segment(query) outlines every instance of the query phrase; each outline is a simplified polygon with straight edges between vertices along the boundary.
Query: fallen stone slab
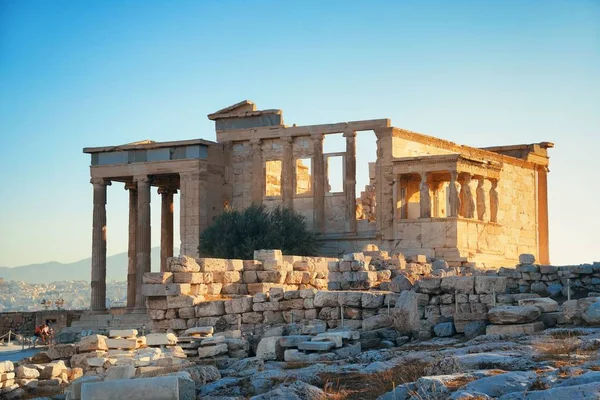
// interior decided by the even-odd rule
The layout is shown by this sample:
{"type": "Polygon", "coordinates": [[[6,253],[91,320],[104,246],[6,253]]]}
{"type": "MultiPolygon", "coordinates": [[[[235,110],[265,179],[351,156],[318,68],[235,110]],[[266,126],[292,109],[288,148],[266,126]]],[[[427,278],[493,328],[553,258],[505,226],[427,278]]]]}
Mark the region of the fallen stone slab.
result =
{"type": "Polygon", "coordinates": [[[500,335],[523,334],[531,334],[537,332],[543,331],[545,328],[543,322],[539,321],[531,323],[524,324],[502,325],[488,325],[486,328],[486,335],[500,335]]]}
{"type": "Polygon", "coordinates": [[[271,337],[263,337],[260,341],[257,347],[256,353],[256,357],[257,357],[263,360],[275,360],[280,359],[283,354],[283,349],[279,342],[282,337],[280,336],[273,336],[271,337]]]}
{"type": "Polygon", "coordinates": [[[196,400],[195,384],[192,380],[178,376],[164,376],[162,377],[146,378],[119,380],[104,382],[87,382],[82,384],[81,391],[81,400],[111,400],[116,399],[139,400],[196,400]]]}
{"type": "Polygon", "coordinates": [[[209,337],[201,340],[201,345],[204,346],[214,345],[222,343],[226,342],[225,341],[225,337],[223,336],[217,336],[215,337],[209,337]]]}
{"type": "Polygon", "coordinates": [[[138,342],[136,338],[133,338],[129,339],[106,339],[106,343],[109,349],[136,349],[138,346],[138,342]]]}
{"type": "Polygon", "coordinates": [[[285,336],[280,338],[279,343],[280,346],[285,348],[296,347],[301,343],[303,342],[310,341],[312,337],[313,336],[307,335],[291,335],[289,336],[285,336]]]}
{"type": "Polygon", "coordinates": [[[202,327],[198,327],[190,328],[184,331],[182,335],[183,336],[207,337],[213,334],[214,330],[215,329],[211,326],[206,326],[202,327]]]}
{"type": "Polygon", "coordinates": [[[124,329],[114,330],[110,329],[109,334],[110,338],[133,338],[137,337],[138,333],[139,332],[135,329],[124,329]]]}
{"type": "Polygon", "coordinates": [[[176,336],[172,333],[154,333],[146,335],[146,342],[147,346],[163,346],[176,345],[178,341],[176,336]]]}
{"type": "Polygon", "coordinates": [[[298,349],[300,350],[315,351],[326,351],[331,349],[335,347],[336,346],[335,342],[329,341],[317,342],[311,341],[309,342],[303,342],[298,345],[298,349]]]}
{"type": "Polygon", "coordinates": [[[336,359],[336,355],[333,353],[310,353],[306,354],[298,350],[294,349],[287,349],[284,353],[284,361],[289,362],[307,362],[311,363],[316,362],[321,362],[332,361],[336,359]]]}
{"type": "Polygon", "coordinates": [[[131,379],[135,376],[135,367],[132,365],[123,365],[121,366],[114,366],[107,369],[106,374],[105,381],[131,379]]]}
{"type": "Polygon", "coordinates": [[[228,349],[227,344],[223,343],[212,346],[210,346],[202,347],[198,348],[198,357],[200,358],[204,358],[216,356],[220,354],[228,353],[228,349]]]}
{"type": "Polygon", "coordinates": [[[518,306],[534,306],[539,308],[542,313],[554,312],[559,311],[560,307],[558,303],[554,300],[549,298],[533,298],[531,299],[523,299],[518,301],[518,306]]]}
{"type": "Polygon", "coordinates": [[[540,317],[541,313],[538,307],[532,306],[501,306],[492,308],[488,311],[487,316],[490,322],[497,325],[519,324],[523,324],[535,321],[540,317]]]}
{"type": "Polygon", "coordinates": [[[337,335],[333,333],[324,333],[316,336],[311,339],[311,341],[316,342],[330,342],[334,343],[336,348],[339,348],[343,346],[343,338],[341,335],[337,335]]]}

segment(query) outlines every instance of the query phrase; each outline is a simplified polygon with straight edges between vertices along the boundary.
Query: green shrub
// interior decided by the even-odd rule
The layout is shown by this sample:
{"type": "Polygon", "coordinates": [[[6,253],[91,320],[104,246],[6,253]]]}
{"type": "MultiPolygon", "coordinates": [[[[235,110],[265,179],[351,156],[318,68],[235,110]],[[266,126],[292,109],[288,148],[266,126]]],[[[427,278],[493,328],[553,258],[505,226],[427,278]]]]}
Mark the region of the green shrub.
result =
{"type": "Polygon", "coordinates": [[[281,249],[283,254],[294,255],[315,255],[318,248],[315,236],[308,228],[304,217],[292,209],[280,207],[269,210],[263,205],[252,205],[242,211],[234,210],[226,210],[216,217],[212,225],[201,233],[199,251],[202,256],[208,257],[252,260],[254,250],[269,249],[281,249]]]}

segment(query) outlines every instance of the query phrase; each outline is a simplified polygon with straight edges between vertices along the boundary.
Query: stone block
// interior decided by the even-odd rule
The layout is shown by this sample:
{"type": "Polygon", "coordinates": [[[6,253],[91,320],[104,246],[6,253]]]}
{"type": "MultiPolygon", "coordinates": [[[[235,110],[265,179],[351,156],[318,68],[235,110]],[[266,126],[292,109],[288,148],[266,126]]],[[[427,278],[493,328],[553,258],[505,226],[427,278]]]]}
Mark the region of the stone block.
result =
{"type": "Polygon", "coordinates": [[[143,284],[164,284],[173,283],[174,281],[173,277],[173,273],[169,272],[158,272],[156,273],[150,272],[144,273],[143,278],[143,284]]]}
{"type": "Polygon", "coordinates": [[[283,256],[281,250],[255,250],[254,253],[254,260],[263,262],[268,260],[283,261],[283,256]]]}
{"type": "Polygon", "coordinates": [[[218,355],[227,353],[228,352],[228,348],[226,343],[221,343],[215,345],[202,347],[198,348],[198,357],[201,358],[213,357],[218,355]]]}
{"type": "Polygon", "coordinates": [[[378,308],[384,305],[385,294],[381,293],[369,292],[364,292],[361,297],[361,304],[363,308],[378,308]]]}
{"type": "Polygon", "coordinates": [[[297,347],[298,345],[299,344],[303,342],[310,341],[313,336],[307,335],[291,335],[289,336],[285,336],[280,338],[279,345],[282,347],[286,348],[297,347]]]}
{"type": "Polygon", "coordinates": [[[331,349],[335,347],[336,346],[335,342],[331,341],[312,341],[308,342],[302,342],[298,344],[298,350],[317,351],[326,351],[331,349]]]}
{"type": "Polygon", "coordinates": [[[82,337],[77,347],[77,351],[80,353],[88,352],[98,350],[102,350],[106,351],[108,348],[106,342],[106,336],[100,335],[91,335],[82,337]]]}
{"type": "Polygon", "coordinates": [[[59,359],[66,359],[72,357],[75,353],[76,355],[77,347],[75,344],[58,344],[53,346],[48,349],[46,353],[50,359],[54,360],[59,359]]]}
{"type": "Polygon", "coordinates": [[[314,301],[314,307],[336,307],[339,305],[338,300],[338,293],[334,292],[324,291],[319,291],[315,294],[314,301]]]}
{"type": "Polygon", "coordinates": [[[60,376],[63,372],[67,372],[68,370],[64,362],[62,361],[53,361],[45,366],[40,375],[40,379],[52,379],[60,376]]]}
{"type": "Polygon", "coordinates": [[[204,300],[204,297],[196,295],[196,296],[177,295],[175,296],[167,296],[167,302],[168,308],[173,309],[177,309],[181,308],[194,306],[198,304],[204,300]]]}
{"type": "Polygon", "coordinates": [[[156,297],[154,298],[146,298],[146,306],[148,309],[165,310],[169,308],[167,304],[167,300],[166,297],[156,297]]]}
{"type": "Polygon", "coordinates": [[[225,313],[230,314],[238,314],[252,311],[252,296],[245,296],[241,297],[228,300],[224,301],[224,305],[225,313]]]}
{"type": "Polygon", "coordinates": [[[206,272],[222,272],[227,271],[228,265],[228,260],[224,259],[210,258],[198,258],[196,260],[199,266],[199,271],[206,272]]]}
{"type": "Polygon", "coordinates": [[[285,282],[286,276],[286,271],[269,270],[267,271],[256,271],[258,281],[262,282],[271,283],[277,283],[281,284],[285,282]]]}
{"type": "Polygon", "coordinates": [[[142,284],[142,295],[147,297],[164,296],[171,296],[186,295],[190,293],[191,288],[189,284],[169,283],[171,284],[142,284]]]}
{"type": "Polygon", "coordinates": [[[280,307],[280,302],[263,302],[261,303],[254,303],[252,307],[253,311],[259,312],[270,311],[279,311],[280,307]]]}
{"type": "Polygon", "coordinates": [[[544,330],[544,324],[540,321],[529,323],[524,324],[502,325],[488,325],[486,328],[486,335],[500,335],[523,334],[530,334],[544,330]]]}
{"type": "Polygon", "coordinates": [[[112,400],[116,399],[139,400],[196,400],[196,392],[195,383],[191,379],[179,376],[160,376],[160,377],[129,379],[103,382],[86,382],[81,385],[81,400],[112,400]]]}
{"type": "Polygon", "coordinates": [[[263,314],[259,312],[245,312],[247,313],[242,313],[242,322],[246,324],[258,324],[262,322],[263,320],[263,314]]]}
{"type": "Polygon", "coordinates": [[[521,264],[530,265],[535,263],[535,256],[532,254],[520,254],[519,257],[519,263],[521,264]]]}
{"type": "Polygon", "coordinates": [[[243,263],[243,270],[246,271],[257,271],[262,269],[262,264],[260,261],[254,260],[244,260],[243,263]]]}
{"type": "Polygon", "coordinates": [[[169,346],[177,344],[177,337],[172,333],[152,333],[146,335],[146,342],[147,346],[169,346]]]}
{"type": "Polygon", "coordinates": [[[139,332],[135,329],[110,329],[109,334],[110,338],[133,338],[137,337],[138,333],[139,332]]]}
{"type": "Polygon", "coordinates": [[[14,366],[13,362],[9,361],[0,361],[0,374],[14,371],[14,366]]]}
{"type": "Polygon", "coordinates": [[[206,273],[198,272],[181,272],[173,274],[173,282],[176,283],[201,284],[208,283],[213,283],[213,277],[211,272],[206,273]]]}
{"type": "Polygon", "coordinates": [[[105,381],[117,380],[126,379],[131,379],[135,377],[135,367],[132,365],[123,365],[121,366],[115,366],[108,368],[106,372],[105,381]]]}
{"type": "Polygon", "coordinates": [[[204,337],[211,337],[214,332],[214,328],[211,326],[201,326],[197,327],[193,327],[188,329],[184,331],[183,336],[204,337]]]}
{"type": "Polygon", "coordinates": [[[498,294],[505,293],[506,291],[507,277],[479,276],[475,276],[475,293],[480,294],[491,294],[493,293],[498,294]]]}
{"type": "Polygon", "coordinates": [[[437,294],[441,293],[441,278],[424,278],[416,282],[417,291],[421,293],[430,294],[437,294]]]}
{"type": "Polygon", "coordinates": [[[170,272],[199,272],[200,268],[195,259],[191,257],[185,256],[175,257],[167,259],[167,267],[170,272]]]}
{"type": "Polygon", "coordinates": [[[518,301],[518,306],[534,306],[540,309],[542,313],[554,312],[559,311],[560,308],[558,303],[556,301],[549,298],[533,298],[531,299],[523,299],[518,301]]]}
{"type": "Polygon", "coordinates": [[[216,316],[220,316],[225,314],[225,302],[220,300],[213,301],[208,301],[199,303],[195,307],[195,316],[198,318],[203,317],[216,316]]]}
{"type": "Polygon", "coordinates": [[[16,378],[21,379],[36,379],[40,376],[40,372],[38,369],[34,368],[30,368],[26,366],[20,366],[15,369],[15,374],[16,378]]]}
{"type": "Polygon", "coordinates": [[[256,352],[256,357],[265,360],[275,360],[282,359],[283,355],[283,349],[279,342],[282,336],[273,336],[271,337],[263,337],[260,341],[257,347],[256,352]]]}
{"type": "Polygon", "coordinates": [[[258,282],[258,278],[257,271],[243,271],[243,281],[248,284],[249,283],[256,283],[258,282]]]}
{"type": "Polygon", "coordinates": [[[135,349],[139,346],[138,345],[137,339],[133,338],[134,339],[114,339],[108,338],[110,339],[106,339],[106,343],[109,349],[135,349]]]}
{"type": "Polygon", "coordinates": [[[521,324],[535,321],[542,314],[538,307],[532,306],[499,306],[489,310],[487,316],[491,323],[500,325],[521,324]]]}
{"type": "Polygon", "coordinates": [[[453,276],[442,278],[441,283],[441,288],[442,292],[447,293],[474,294],[474,284],[475,280],[473,276],[460,277],[458,276],[453,276]]]}

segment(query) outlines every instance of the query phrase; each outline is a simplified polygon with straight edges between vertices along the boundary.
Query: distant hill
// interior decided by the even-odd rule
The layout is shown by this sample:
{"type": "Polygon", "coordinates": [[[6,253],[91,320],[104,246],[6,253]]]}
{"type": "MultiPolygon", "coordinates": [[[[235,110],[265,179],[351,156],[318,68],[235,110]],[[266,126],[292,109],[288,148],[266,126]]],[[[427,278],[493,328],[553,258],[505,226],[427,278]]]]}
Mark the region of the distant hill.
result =
{"type": "MultiPolygon", "coordinates": [[[[90,281],[91,277],[91,258],[87,258],[76,262],[65,264],[54,261],[40,264],[36,264],[14,267],[0,267],[0,278],[6,281],[12,280],[35,284],[49,283],[57,281],[76,280],[90,281]]],[[[128,260],[127,253],[122,253],[107,257],[107,273],[106,280],[127,281],[127,268],[128,260]]],[[[153,270],[156,271],[160,269],[160,251],[159,247],[151,248],[151,259],[153,270]]],[[[174,249],[174,254],[179,254],[179,249],[174,249]]]]}

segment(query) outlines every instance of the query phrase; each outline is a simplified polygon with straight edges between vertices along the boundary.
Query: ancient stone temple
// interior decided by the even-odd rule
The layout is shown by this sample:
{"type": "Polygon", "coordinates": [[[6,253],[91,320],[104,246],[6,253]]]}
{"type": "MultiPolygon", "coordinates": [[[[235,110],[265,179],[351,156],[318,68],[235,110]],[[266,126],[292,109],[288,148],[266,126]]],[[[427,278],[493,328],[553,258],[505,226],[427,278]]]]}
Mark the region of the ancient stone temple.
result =
{"type": "Polygon", "coordinates": [[[92,309],[101,313],[105,307],[106,245],[106,192],[108,187],[122,184],[129,193],[129,240],[128,307],[132,310],[145,310],[141,289],[143,273],[150,271],[150,190],[157,189],[162,196],[161,241],[161,270],[165,271],[167,258],[173,255],[173,196],[180,196],[180,247],[182,255],[198,255],[199,235],[225,207],[242,208],[254,203],[292,207],[303,215],[322,243],[322,255],[338,255],[374,243],[383,249],[408,255],[421,254],[446,260],[450,266],[474,261],[488,268],[516,264],[521,253],[532,253],[541,264],[549,262],[547,187],[548,161],[547,149],[553,147],[552,143],[476,148],[393,127],[389,119],[354,121],[321,125],[289,126],[284,125],[282,109],[258,110],[253,102],[243,101],[208,115],[215,122],[216,142],[198,139],[168,142],[143,141],[119,146],[85,148],[84,153],[91,154],[91,181],[94,190],[92,272],[92,309]],[[367,130],[376,134],[376,161],[367,166],[368,186],[357,189],[356,138],[367,130]],[[324,137],[343,134],[345,152],[324,153],[324,137]],[[332,173],[340,173],[339,186],[329,179],[332,173]]]}

